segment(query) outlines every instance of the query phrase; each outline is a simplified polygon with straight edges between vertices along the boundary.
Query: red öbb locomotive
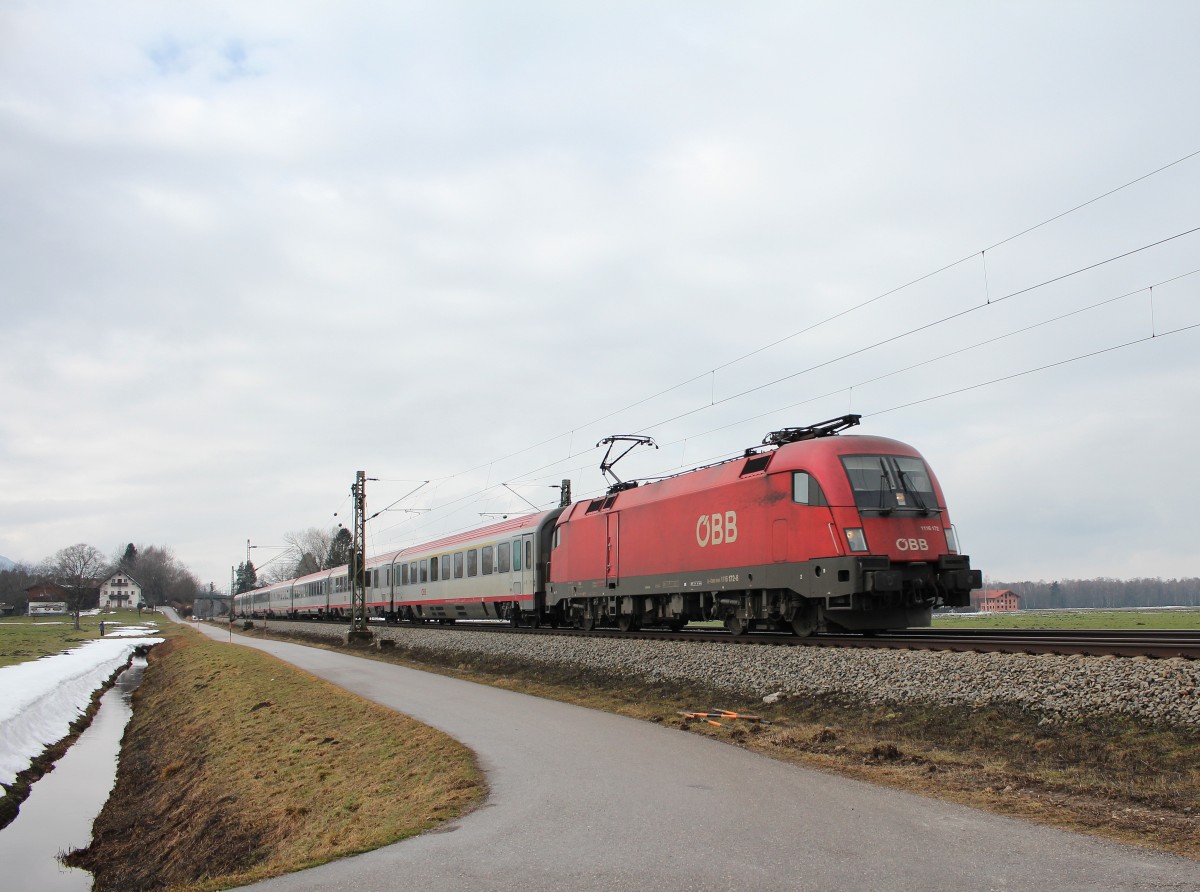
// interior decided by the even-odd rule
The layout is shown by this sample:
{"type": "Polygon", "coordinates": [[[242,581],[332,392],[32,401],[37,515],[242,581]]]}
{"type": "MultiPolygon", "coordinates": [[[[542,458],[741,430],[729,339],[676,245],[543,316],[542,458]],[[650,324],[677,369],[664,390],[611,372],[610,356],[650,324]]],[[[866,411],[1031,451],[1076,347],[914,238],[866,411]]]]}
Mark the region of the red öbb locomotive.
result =
{"type": "Polygon", "coordinates": [[[603,498],[575,503],[562,511],[554,527],[544,607],[549,616],[586,629],[610,621],[625,629],[654,624],[678,627],[692,620],[721,620],[731,632],[789,629],[802,636],[817,631],[869,631],[929,624],[934,607],[968,605],[970,590],[981,586],[981,575],[959,551],[940,486],[920,454],[908,445],[881,437],[837,435],[860,420],[854,414],[813,426],[776,432],[742,457],[646,485],[618,484],[603,498]]]}

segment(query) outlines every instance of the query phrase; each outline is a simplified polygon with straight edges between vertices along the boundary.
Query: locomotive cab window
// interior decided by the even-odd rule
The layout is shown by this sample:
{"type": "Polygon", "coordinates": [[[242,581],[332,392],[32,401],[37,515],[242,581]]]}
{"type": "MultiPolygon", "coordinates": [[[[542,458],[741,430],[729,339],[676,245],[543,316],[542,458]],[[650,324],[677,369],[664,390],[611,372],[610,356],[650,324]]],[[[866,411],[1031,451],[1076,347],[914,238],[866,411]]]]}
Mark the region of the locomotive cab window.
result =
{"type": "Polygon", "coordinates": [[[807,472],[799,471],[793,473],[793,501],[798,504],[817,507],[828,506],[828,502],[816,478],[807,472]]]}
{"type": "Polygon", "coordinates": [[[877,510],[887,514],[893,511],[916,511],[928,514],[939,510],[930,475],[922,460],[906,456],[878,455],[842,456],[842,461],[853,490],[856,506],[861,510],[877,510]]]}

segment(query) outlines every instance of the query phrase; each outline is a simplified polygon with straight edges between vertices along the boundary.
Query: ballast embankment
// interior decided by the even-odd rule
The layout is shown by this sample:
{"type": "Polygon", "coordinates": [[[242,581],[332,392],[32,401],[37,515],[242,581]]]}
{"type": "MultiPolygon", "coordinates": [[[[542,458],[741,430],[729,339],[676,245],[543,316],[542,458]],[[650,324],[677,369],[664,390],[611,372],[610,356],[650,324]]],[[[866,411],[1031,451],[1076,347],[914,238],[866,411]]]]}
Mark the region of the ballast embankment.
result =
{"type": "MultiPolygon", "coordinates": [[[[377,638],[394,641],[397,647],[444,654],[516,660],[656,682],[698,684],[746,697],[762,697],[781,692],[790,697],[835,696],[873,704],[918,702],[970,706],[1013,705],[1042,714],[1047,721],[1067,721],[1095,714],[1117,714],[1166,725],[1200,727],[1200,661],[1185,660],[851,648],[750,646],[730,644],[508,634],[474,631],[372,626],[377,638]]],[[[315,623],[270,623],[271,630],[340,639],[342,627],[315,623]]]]}

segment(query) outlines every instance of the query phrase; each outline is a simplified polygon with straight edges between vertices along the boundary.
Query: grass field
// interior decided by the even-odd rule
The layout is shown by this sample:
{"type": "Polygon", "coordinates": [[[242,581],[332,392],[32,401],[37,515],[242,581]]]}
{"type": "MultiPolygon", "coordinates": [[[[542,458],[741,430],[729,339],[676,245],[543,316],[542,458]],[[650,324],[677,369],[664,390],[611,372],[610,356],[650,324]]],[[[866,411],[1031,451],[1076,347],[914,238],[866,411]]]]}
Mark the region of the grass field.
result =
{"type": "Polygon", "coordinates": [[[223,889],[376,848],[435,827],[474,807],[486,790],[470,751],[444,734],[356,696],[255,650],[215,643],[182,626],[164,622],[172,637],[154,649],[124,740],[116,785],[94,826],[92,847],[69,857],[69,863],[94,871],[94,890],[170,889],[176,892],[223,889]]]}
{"type": "MultiPolygon", "coordinates": [[[[0,620],[0,667],[11,665],[66,651],[99,637],[100,622],[130,625],[162,621],[162,616],[144,610],[140,621],[135,609],[81,617],[79,630],[74,629],[73,617],[7,617],[0,620]]],[[[159,622],[162,627],[170,624],[159,622]]]]}
{"type": "Polygon", "coordinates": [[[1147,629],[1174,630],[1200,630],[1200,608],[1163,610],[1101,610],[1025,611],[1014,613],[983,613],[934,616],[933,628],[1062,630],[1147,629]]]}

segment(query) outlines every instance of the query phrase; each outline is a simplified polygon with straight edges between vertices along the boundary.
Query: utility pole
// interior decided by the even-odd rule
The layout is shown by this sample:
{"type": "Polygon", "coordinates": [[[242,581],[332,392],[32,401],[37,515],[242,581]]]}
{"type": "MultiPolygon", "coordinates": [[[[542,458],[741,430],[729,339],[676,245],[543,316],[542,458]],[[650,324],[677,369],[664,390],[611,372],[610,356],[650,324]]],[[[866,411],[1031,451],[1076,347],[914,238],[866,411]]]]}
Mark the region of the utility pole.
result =
{"type": "Polygon", "coordinates": [[[560,487],[560,502],[559,507],[568,507],[571,503],[572,496],[571,493],[571,483],[570,479],[562,479],[560,487]]]}
{"type": "Polygon", "coordinates": [[[353,539],[350,564],[348,568],[351,588],[351,623],[348,633],[348,642],[368,642],[372,636],[367,624],[366,609],[365,529],[366,521],[365,471],[358,471],[351,492],[354,503],[354,516],[353,539]]]}

